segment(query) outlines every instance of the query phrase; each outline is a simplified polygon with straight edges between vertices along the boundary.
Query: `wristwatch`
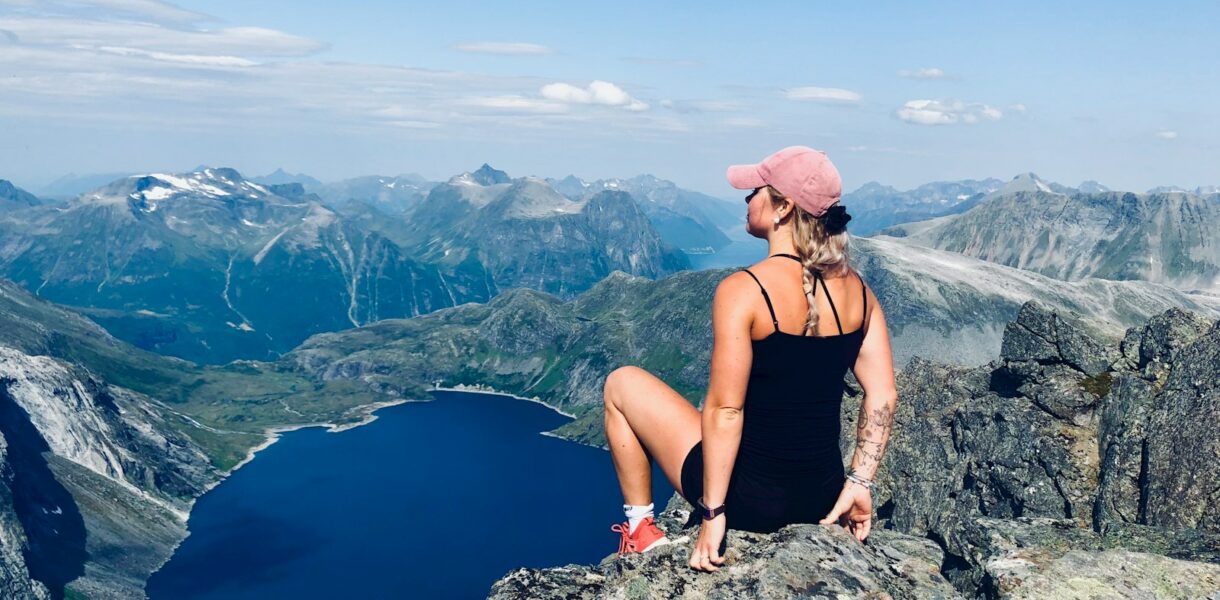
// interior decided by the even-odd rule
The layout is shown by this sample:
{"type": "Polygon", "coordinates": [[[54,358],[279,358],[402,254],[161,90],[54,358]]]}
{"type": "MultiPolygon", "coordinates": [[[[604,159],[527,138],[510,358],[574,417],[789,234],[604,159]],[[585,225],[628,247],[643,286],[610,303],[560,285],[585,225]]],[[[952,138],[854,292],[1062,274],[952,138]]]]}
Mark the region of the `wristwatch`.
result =
{"type": "Polygon", "coordinates": [[[697,507],[703,514],[703,520],[710,520],[725,512],[726,505],[722,503],[722,504],[715,508],[708,508],[704,503],[701,497],[697,499],[697,507]]]}

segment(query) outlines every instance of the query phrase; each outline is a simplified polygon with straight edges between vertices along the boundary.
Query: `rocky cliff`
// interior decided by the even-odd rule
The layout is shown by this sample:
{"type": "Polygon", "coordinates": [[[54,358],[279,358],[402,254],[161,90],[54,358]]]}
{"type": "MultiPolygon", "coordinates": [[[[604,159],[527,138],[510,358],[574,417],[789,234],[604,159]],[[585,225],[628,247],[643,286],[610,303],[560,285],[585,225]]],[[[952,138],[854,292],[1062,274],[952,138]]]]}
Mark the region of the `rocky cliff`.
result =
{"type": "MultiPolygon", "coordinates": [[[[727,567],[712,575],[692,571],[685,564],[698,529],[683,531],[690,508],[675,495],[663,523],[672,535],[688,534],[686,542],[622,560],[612,555],[598,565],[516,570],[492,587],[492,598],[670,598],[790,597],[983,598],[1220,598],[1220,489],[1220,432],[1213,425],[1220,417],[1220,323],[1175,308],[1130,329],[1119,345],[1109,345],[1090,338],[1073,322],[1030,301],[1006,328],[1001,357],[986,365],[967,369],[915,359],[899,375],[899,412],[875,493],[876,530],[862,545],[836,527],[797,523],[769,536],[731,531],[727,567]]],[[[853,394],[843,405],[844,456],[850,456],[859,397],[853,394]]]]}
{"type": "Polygon", "coordinates": [[[13,598],[32,597],[62,598],[68,591],[87,597],[139,597],[146,578],[163,562],[186,533],[185,523],[192,501],[219,476],[200,447],[166,423],[161,409],[150,397],[108,384],[77,366],[48,356],[31,356],[13,348],[0,346],[0,493],[0,553],[7,555],[0,573],[0,595],[13,598]]]}

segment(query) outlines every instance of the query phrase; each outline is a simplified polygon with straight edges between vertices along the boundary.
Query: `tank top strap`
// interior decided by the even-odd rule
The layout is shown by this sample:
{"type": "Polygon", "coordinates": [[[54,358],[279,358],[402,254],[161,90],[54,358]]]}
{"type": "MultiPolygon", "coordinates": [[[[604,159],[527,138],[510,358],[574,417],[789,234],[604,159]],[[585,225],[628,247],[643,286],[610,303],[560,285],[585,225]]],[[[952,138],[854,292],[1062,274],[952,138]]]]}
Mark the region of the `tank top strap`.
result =
{"type": "Polygon", "coordinates": [[[863,317],[866,323],[868,319],[867,296],[867,292],[866,287],[861,276],[857,272],[857,277],[860,279],[862,292],[863,304],[863,317]]]}
{"type": "MultiPolygon", "coordinates": [[[[843,335],[843,329],[830,293],[822,276],[820,271],[815,271],[815,276],[821,283],[836,322],[840,335],[843,335]]],[[[816,288],[816,282],[815,284],[815,290],[816,288]]]]}
{"type": "Polygon", "coordinates": [[[756,282],[759,286],[763,297],[766,303],[772,319],[776,332],[780,331],[775,313],[768,294],[758,278],[747,268],[741,270],[749,274],[756,282]]]}

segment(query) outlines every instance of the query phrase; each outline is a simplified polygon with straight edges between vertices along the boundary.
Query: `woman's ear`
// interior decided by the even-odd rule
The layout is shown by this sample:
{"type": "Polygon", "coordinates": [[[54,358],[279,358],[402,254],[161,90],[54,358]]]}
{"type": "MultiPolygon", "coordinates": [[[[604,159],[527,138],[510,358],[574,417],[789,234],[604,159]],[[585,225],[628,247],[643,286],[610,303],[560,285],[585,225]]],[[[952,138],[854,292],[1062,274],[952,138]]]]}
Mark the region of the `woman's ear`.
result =
{"type": "Polygon", "coordinates": [[[793,209],[794,205],[792,201],[786,198],[785,198],[776,209],[776,213],[780,218],[782,220],[790,214],[793,209]]]}

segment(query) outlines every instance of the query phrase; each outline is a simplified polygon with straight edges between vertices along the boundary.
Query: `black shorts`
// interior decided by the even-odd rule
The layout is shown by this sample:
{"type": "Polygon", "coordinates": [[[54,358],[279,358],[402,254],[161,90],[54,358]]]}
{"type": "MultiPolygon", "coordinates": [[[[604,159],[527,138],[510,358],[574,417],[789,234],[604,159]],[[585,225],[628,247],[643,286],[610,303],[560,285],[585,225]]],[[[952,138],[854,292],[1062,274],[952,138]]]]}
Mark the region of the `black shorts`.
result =
{"type": "MultiPolygon", "coordinates": [[[[739,460],[735,463],[725,500],[726,528],[739,530],[771,533],[791,523],[815,523],[826,516],[833,507],[843,486],[844,468],[841,460],[828,459],[826,471],[795,479],[777,479],[755,475],[749,465],[739,460]]],[[[684,498],[693,505],[702,496],[704,473],[701,440],[693,446],[683,462],[680,481],[684,498]]]]}

